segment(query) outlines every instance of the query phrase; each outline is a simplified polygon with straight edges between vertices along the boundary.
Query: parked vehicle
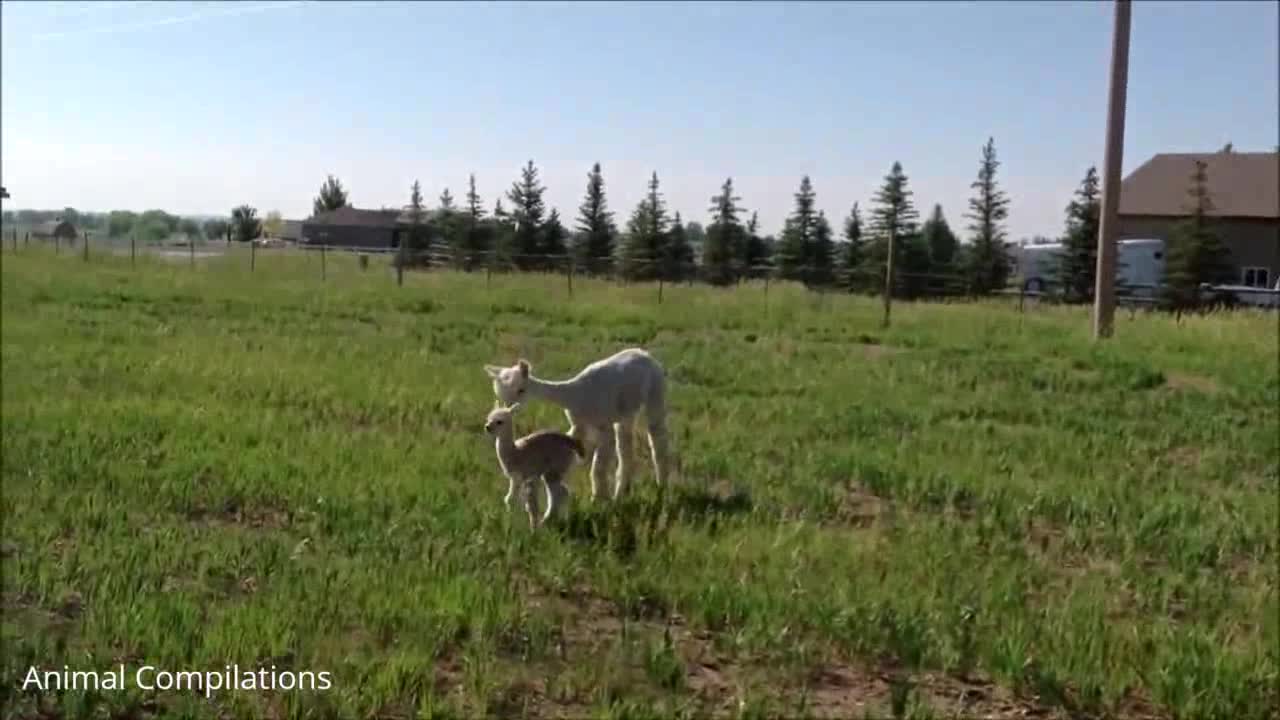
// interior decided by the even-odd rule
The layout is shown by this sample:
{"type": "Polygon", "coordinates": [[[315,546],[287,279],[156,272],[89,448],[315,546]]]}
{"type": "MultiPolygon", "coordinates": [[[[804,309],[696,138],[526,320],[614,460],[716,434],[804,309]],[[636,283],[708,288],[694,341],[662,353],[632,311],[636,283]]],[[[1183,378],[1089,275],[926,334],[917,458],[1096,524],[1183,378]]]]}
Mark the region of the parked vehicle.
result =
{"type": "MultiPolygon", "coordinates": [[[[1117,259],[1117,289],[1120,294],[1148,297],[1154,297],[1163,281],[1165,266],[1165,241],[1155,238],[1133,238],[1119,240],[1117,259]]],[[[1059,243],[1022,246],[1014,255],[1015,275],[1021,278],[1023,289],[1029,292],[1042,293],[1056,283],[1058,258],[1065,250],[1064,244],[1059,243]]]]}
{"type": "Polygon", "coordinates": [[[1212,296],[1234,305],[1243,305],[1267,308],[1280,308],[1280,278],[1272,288],[1268,288],[1234,284],[1230,285],[1206,285],[1203,289],[1212,296]]]}

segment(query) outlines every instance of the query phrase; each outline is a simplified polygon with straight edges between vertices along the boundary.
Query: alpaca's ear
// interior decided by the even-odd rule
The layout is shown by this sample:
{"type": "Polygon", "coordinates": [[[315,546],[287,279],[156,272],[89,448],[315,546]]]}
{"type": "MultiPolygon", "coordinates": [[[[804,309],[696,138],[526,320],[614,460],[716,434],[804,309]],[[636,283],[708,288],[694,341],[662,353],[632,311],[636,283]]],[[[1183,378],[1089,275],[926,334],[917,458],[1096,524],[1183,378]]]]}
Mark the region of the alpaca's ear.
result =
{"type": "Polygon", "coordinates": [[[530,373],[531,368],[529,363],[525,359],[520,359],[517,364],[519,370],[523,378],[528,378],[530,373]]]}
{"type": "Polygon", "coordinates": [[[521,407],[521,403],[517,402],[509,407],[507,409],[509,413],[513,414],[521,407]]]}
{"type": "Polygon", "coordinates": [[[503,368],[489,364],[484,365],[484,369],[488,375],[492,378],[497,378],[503,368]]]}

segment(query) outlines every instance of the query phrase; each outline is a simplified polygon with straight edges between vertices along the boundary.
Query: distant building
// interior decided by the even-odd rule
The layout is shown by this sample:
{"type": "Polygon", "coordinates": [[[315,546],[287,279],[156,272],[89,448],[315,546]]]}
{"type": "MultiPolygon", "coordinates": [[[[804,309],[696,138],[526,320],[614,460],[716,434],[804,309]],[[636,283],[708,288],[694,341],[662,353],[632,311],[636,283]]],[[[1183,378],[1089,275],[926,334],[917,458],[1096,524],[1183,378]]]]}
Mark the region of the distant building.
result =
{"type": "Polygon", "coordinates": [[[394,210],[374,210],[344,207],[324,212],[301,222],[299,245],[323,245],[337,247],[367,249],[393,249],[399,247],[401,228],[397,220],[401,212],[394,210]]]}
{"type": "Polygon", "coordinates": [[[274,237],[287,242],[298,243],[302,236],[302,231],[303,221],[291,220],[286,220],[281,222],[280,228],[274,237]]]}
{"type": "Polygon", "coordinates": [[[37,224],[31,231],[31,237],[41,240],[51,240],[55,239],[74,241],[78,235],[76,228],[70,221],[59,219],[37,224]]]}
{"type": "Polygon", "coordinates": [[[1232,151],[1229,146],[1215,153],[1157,154],[1122,180],[1118,213],[1119,238],[1158,238],[1168,243],[1174,236],[1179,223],[1189,216],[1189,188],[1197,159],[1204,162],[1213,209],[1209,214],[1214,220],[1214,227],[1231,253],[1230,261],[1238,274],[1237,283],[1254,287],[1272,287],[1280,270],[1280,152],[1241,153],[1232,151]]]}

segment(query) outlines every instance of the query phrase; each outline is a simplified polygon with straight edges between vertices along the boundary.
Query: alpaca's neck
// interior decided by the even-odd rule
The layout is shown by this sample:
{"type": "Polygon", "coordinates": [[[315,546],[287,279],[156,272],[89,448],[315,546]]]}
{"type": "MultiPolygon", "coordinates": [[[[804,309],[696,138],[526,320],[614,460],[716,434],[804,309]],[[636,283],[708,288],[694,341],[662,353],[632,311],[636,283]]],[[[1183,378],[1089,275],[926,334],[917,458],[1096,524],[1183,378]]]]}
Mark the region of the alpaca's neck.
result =
{"type": "Polygon", "coordinates": [[[531,375],[528,379],[526,386],[530,394],[547,400],[562,407],[571,408],[577,403],[577,387],[573,380],[561,381],[552,381],[536,378],[531,375]]]}
{"type": "Polygon", "coordinates": [[[504,468],[510,468],[515,458],[517,451],[513,432],[505,432],[499,434],[495,441],[495,446],[498,457],[504,468]]]}

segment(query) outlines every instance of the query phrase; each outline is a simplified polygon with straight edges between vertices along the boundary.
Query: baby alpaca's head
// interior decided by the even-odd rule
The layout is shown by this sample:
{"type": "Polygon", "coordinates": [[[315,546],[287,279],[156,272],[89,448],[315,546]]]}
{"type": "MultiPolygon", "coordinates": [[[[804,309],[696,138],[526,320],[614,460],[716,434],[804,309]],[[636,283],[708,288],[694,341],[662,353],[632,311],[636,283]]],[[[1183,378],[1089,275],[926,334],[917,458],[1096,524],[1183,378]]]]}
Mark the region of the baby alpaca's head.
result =
{"type": "Polygon", "coordinates": [[[487,433],[496,437],[513,434],[512,416],[516,410],[521,406],[518,403],[509,407],[497,407],[490,412],[486,420],[484,428],[487,433]]]}
{"type": "Polygon", "coordinates": [[[504,368],[492,365],[484,365],[486,372],[493,380],[493,387],[495,395],[501,404],[509,406],[515,403],[522,401],[527,391],[528,382],[532,368],[527,361],[521,359],[513,366],[504,368]]]}

